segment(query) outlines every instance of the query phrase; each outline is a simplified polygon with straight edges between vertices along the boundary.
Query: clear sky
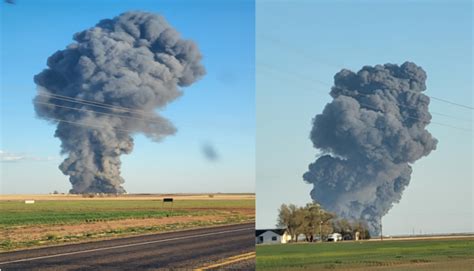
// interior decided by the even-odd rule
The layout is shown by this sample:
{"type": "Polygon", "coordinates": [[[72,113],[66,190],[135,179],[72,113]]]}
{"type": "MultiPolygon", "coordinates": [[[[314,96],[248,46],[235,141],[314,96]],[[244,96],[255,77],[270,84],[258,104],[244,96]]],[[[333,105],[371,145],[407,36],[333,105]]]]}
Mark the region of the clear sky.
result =
{"type": "Polygon", "coordinates": [[[1,126],[1,157],[15,161],[1,162],[1,193],[48,193],[54,190],[65,192],[70,189],[69,180],[58,170],[58,165],[64,158],[59,155],[60,141],[53,137],[55,127],[35,117],[32,100],[37,90],[32,77],[46,67],[46,60],[53,53],[71,43],[73,34],[93,26],[102,19],[111,18],[129,10],[139,10],[159,13],[187,39],[192,39],[197,43],[204,57],[203,63],[207,70],[206,77],[184,90],[185,94],[160,113],[171,120],[178,129],[177,134],[169,137],[160,143],[155,143],[140,135],[136,135],[134,152],[122,158],[122,175],[125,179],[124,187],[129,192],[148,192],[161,193],[184,192],[255,192],[255,7],[253,1],[175,1],[122,1],[108,0],[54,1],[18,0],[14,6],[1,2],[1,126]],[[210,161],[204,157],[203,148],[210,146],[217,153],[218,159],[210,161]]]}
{"type": "MultiPolygon", "coordinates": [[[[257,107],[256,170],[257,190],[257,228],[275,227],[278,206],[285,202],[301,205],[311,201],[309,193],[313,186],[302,181],[302,175],[318,153],[309,139],[312,118],[331,100],[329,93],[334,74],[342,68],[358,71],[362,66],[389,63],[401,64],[407,60],[415,62],[426,70],[428,77],[426,94],[473,106],[472,83],[473,69],[472,47],[472,1],[326,1],[258,1],[256,5],[256,52],[257,88],[256,99],[257,107]]],[[[400,203],[395,205],[383,219],[383,234],[433,233],[473,231],[473,133],[432,123],[427,128],[439,141],[437,150],[414,163],[411,184],[406,189],[400,203]]],[[[472,130],[473,111],[432,100],[430,107],[431,111],[454,116],[458,119],[433,114],[433,121],[472,130]]]]}

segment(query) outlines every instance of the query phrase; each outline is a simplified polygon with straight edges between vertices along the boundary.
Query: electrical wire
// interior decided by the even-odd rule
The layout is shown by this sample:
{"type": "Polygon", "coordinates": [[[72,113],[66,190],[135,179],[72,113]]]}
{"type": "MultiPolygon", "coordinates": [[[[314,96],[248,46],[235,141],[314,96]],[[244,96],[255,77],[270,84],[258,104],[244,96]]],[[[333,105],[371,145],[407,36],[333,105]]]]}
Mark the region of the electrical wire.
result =
{"type": "Polygon", "coordinates": [[[134,117],[130,116],[123,115],[111,113],[102,112],[98,111],[90,110],[81,108],[65,106],[52,103],[41,102],[39,101],[34,101],[34,103],[38,104],[51,105],[57,107],[59,107],[69,109],[86,112],[95,113],[113,116],[126,118],[140,120],[148,121],[154,123],[161,123],[157,121],[150,118],[150,119],[134,117]]]}
{"type": "MultiPolygon", "coordinates": [[[[472,130],[443,123],[431,121],[426,120],[411,116],[408,116],[409,118],[419,120],[423,122],[436,124],[439,125],[456,129],[472,133],[472,130]]],[[[359,104],[371,109],[385,113],[382,109],[375,108],[370,105],[365,103],[359,102],[359,104]]],[[[304,78],[304,79],[317,82],[326,86],[330,86],[331,85],[323,81],[310,79],[308,78],[304,78]]],[[[278,72],[278,70],[271,67],[266,64],[262,64],[258,63],[258,65],[260,65],[278,72]]],[[[444,116],[450,116],[448,117],[459,119],[456,117],[441,113],[432,112],[432,114],[438,114],[444,116]]],[[[397,105],[401,107],[405,107],[413,109],[417,109],[417,108],[409,106],[403,105],[401,105],[397,103],[394,103],[397,105]]],[[[466,120],[466,119],[460,119],[461,120],[467,121],[466,120]]],[[[363,94],[358,94],[361,95],[365,95],[363,94]]],[[[287,73],[285,72],[285,74],[289,74],[287,73]]],[[[295,75],[294,72],[293,75],[295,75]]]]}
{"type": "MultiPolygon", "coordinates": [[[[312,59],[317,60],[312,62],[317,62],[323,64],[327,66],[335,67],[339,69],[343,69],[344,68],[340,65],[336,64],[332,62],[323,61],[319,59],[319,60],[312,55],[308,54],[303,50],[298,49],[291,46],[286,45],[279,40],[273,37],[270,37],[266,35],[260,35],[257,37],[270,41],[274,44],[276,44],[289,50],[292,51],[306,59],[312,59]]],[[[436,96],[426,95],[429,97],[440,102],[442,102],[465,109],[474,110],[474,106],[466,105],[450,101],[446,99],[435,97],[436,96]]]]}
{"type": "Polygon", "coordinates": [[[47,97],[59,100],[68,101],[73,101],[77,103],[85,105],[99,107],[114,110],[132,113],[142,115],[146,115],[145,111],[141,110],[138,110],[130,108],[112,105],[105,103],[94,101],[86,100],[84,99],[67,96],[50,93],[47,93],[43,91],[39,91],[38,95],[47,97]]]}
{"type": "MultiPolygon", "coordinates": [[[[332,87],[329,83],[319,80],[311,78],[307,78],[303,76],[300,74],[284,72],[283,71],[270,66],[267,64],[258,63],[259,66],[263,66],[267,69],[286,75],[293,75],[293,77],[311,82],[315,82],[321,84],[325,86],[332,87]]],[[[464,118],[461,118],[454,116],[442,113],[432,111],[429,113],[436,115],[438,115],[451,118],[469,122],[473,122],[472,121],[464,118]]],[[[400,104],[395,102],[394,104],[395,104],[400,107],[403,107],[415,110],[418,110],[418,108],[413,106],[405,105],[400,104]]],[[[359,93],[356,95],[360,96],[369,95],[367,94],[359,93]]],[[[412,92],[418,94],[423,94],[416,92],[412,92]]]]}

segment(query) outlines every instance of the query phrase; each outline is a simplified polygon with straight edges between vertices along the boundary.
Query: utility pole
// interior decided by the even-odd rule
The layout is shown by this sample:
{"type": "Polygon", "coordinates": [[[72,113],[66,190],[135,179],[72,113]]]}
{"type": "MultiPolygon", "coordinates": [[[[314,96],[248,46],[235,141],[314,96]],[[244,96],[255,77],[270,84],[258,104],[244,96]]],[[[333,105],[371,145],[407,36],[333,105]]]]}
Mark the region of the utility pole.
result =
{"type": "Polygon", "coordinates": [[[319,227],[320,226],[319,228],[320,234],[320,240],[322,243],[322,221],[321,219],[319,227]]]}
{"type": "Polygon", "coordinates": [[[319,208],[320,220],[319,230],[320,236],[320,241],[323,242],[322,237],[322,212],[321,208],[319,208]]]}
{"type": "Polygon", "coordinates": [[[382,221],[382,217],[380,217],[380,238],[382,242],[383,240],[383,234],[382,221]]]}

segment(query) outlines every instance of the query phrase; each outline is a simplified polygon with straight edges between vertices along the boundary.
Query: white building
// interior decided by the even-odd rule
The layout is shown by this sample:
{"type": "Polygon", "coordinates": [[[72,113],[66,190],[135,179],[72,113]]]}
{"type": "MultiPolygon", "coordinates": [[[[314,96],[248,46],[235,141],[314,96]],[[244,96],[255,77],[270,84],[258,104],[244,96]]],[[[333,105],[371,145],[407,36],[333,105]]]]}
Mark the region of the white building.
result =
{"type": "Polygon", "coordinates": [[[269,244],[286,243],[290,241],[291,237],[288,233],[286,229],[264,229],[262,230],[256,230],[256,244],[269,244]]]}
{"type": "Polygon", "coordinates": [[[339,233],[333,233],[328,236],[327,241],[333,242],[342,241],[343,239],[342,235],[339,233]]]}

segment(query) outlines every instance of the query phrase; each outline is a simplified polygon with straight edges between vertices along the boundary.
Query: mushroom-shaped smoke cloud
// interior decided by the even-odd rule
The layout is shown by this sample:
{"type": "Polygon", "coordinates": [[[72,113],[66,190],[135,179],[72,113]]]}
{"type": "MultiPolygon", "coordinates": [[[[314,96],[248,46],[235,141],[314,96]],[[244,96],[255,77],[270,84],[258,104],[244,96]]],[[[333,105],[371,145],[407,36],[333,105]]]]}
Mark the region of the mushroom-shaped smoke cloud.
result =
{"type": "Polygon", "coordinates": [[[133,148],[133,133],[141,132],[153,140],[158,141],[168,135],[174,134],[176,129],[170,122],[155,113],[155,109],[162,108],[182,94],[180,87],[189,86],[205,74],[205,70],[201,63],[201,55],[195,43],[181,39],[177,31],[170,26],[162,16],[144,12],[126,12],[112,19],[102,20],[94,27],[75,34],[73,43],[63,50],[58,51],[48,58],[48,68],[35,76],[34,80],[38,87],[38,93],[34,100],[35,109],[38,116],[58,125],[55,134],[61,141],[62,153],[69,155],[58,168],[69,177],[72,186],[71,193],[121,193],[126,192],[121,185],[124,181],[120,174],[120,155],[130,153],[133,148]]]}
{"type": "Polygon", "coordinates": [[[374,67],[366,66],[356,73],[345,69],[335,75],[335,83],[330,93],[334,99],[324,108],[323,113],[315,117],[310,137],[315,148],[320,149],[324,154],[309,166],[309,170],[302,176],[305,181],[314,185],[311,197],[322,204],[327,209],[349,219],[363,219],[368,221],[372,234],[379,234],[381,217],[387,213],[395,203],[400,201],[403,191],[409,183],[412,170],[410,165],[436,148],[437,142],[425,128],[430,122],[431,116],[428,111],[429,97],[422,93],[425,89],[426,74],[422,68],[409,61],[400,66],[391,64],[379,65],[374,67]]]}

